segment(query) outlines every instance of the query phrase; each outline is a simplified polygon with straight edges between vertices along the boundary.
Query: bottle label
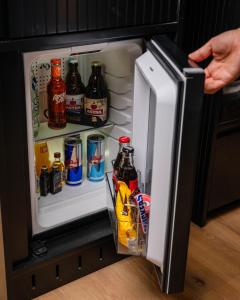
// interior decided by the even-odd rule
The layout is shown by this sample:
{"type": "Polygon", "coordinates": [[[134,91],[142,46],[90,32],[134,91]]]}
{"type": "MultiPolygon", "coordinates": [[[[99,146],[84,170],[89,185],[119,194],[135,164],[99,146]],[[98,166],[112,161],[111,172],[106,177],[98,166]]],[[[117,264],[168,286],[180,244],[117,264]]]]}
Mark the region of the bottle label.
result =
{"type": "Polygon", "coordinates": [[[80,94],[78,95],[66,95],[66,108],[67,112],[81,112],[83,110],[84,94],[80,94]]]}
{"type": "Polygon", "coordinates": [[[133,180],[131,180],[129,181],[128,186],[131,191],[132,192],[138,188],[138,178],[137,178],[133,180]]]}
{"type": "Polygon", "coordinates": [[[64,103],[65,99],[65,91],[64,93],[58,94],[54,94],[53,99],[53,103],[54,101],[55,105],[60,105],[58,104],[64,103]]]}
{"type": "Polygon", "coordinates": [[[85,114],[94,117],[94,121],[95,120],[98,118],[102,120],[100,121],[106,121],[107,119],[107,98],[97,99],[85,98],[84,103],[84,110],[85,114]]]}

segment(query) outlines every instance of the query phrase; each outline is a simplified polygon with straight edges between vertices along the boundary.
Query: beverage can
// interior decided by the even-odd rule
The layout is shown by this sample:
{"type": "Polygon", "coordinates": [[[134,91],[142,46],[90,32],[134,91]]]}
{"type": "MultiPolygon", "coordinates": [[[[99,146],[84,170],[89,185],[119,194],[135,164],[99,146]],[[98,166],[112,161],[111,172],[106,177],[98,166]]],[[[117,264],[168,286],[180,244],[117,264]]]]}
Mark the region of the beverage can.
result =
{"type": "Polygon", "coordinates": [[[80,136],[78,137],[69,137],[65,138],[64,144],[65,152],[65,160],[66,180],[66,184],[74,186],[77,185],[81,184],[83,179],[82,172],[82,139],[81,141],[80,136]]]}
{"type": "Polygon", "coordinates": [[[94,134],[87,137],[87,176],[90,181],[100,181],[104,179],[105,169],[105,137],[102,135],[98,134],[94,134]]]}

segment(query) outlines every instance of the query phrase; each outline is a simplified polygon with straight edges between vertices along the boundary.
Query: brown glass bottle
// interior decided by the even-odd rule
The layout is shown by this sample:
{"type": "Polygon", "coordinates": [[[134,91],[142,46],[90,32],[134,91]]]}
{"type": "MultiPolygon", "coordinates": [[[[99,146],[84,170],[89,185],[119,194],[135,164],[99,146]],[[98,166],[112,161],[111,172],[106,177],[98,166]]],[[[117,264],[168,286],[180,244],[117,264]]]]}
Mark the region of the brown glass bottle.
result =
{"type": "Polygon", "coordinates": [[[66,127],[66,106],[65,101],[66,87],[64,82],[62,78],[61,77],[61,59],[52,59],[51,62],[51,78],[47,88],[48,96],[48,126],[53,129],[60,129],[66,127]]]}
{"type": "Polygon", "coordinates": [[[108,114],[108,93],[106,85],[103,77],[101,73],[101,62],[92,62],[92,73],[89,79],[89,82],[87,87],[85,96],[84,101],[84,114],[85,124],[91,126],[97,127],[102,126],[107,122],[108,114]]]}
{"type": "Polygon", "coordinates": [[[118,186],[117,184],[118,176],[119,171],[122,160],[123,154],[122,149],[123,151],[123,147],[128,146],[129,146],[130,140],[130,138],[126,136],[121,136],[119,139],[119,151],[113,165],[113,174],[112,178],[115,191],[117,192],[118,186]]]}
{"type": "Polygon", "coordinates": [[[78,61],[75,59],[70,59],[69,64],[69,70],[66,79],[66,109],[67,121],[70,123],[82,124],[83,122],[82,117],[83,119],[83,109],[85,92],[85,88],[82,82],[80,74],[78,71],[78,61]]]}
{"type": "Polygon", "coordinates": [[[134,148],[130,146],[124,146],[122,150],[122,160],[119,168],[118,175],[118,180],[123,181],[127,184],[129,188],[132,192],[138,189],[138,176],[135,168],[134,165],[133,157],[134,153],[134,148]]]}

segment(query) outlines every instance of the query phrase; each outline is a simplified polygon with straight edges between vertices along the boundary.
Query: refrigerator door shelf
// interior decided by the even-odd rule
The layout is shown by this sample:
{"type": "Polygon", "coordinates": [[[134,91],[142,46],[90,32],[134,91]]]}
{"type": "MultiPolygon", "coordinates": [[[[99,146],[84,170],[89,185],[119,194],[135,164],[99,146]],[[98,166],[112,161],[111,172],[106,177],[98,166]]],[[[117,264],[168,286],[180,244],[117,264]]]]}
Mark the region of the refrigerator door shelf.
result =
{"type": "Polygon", "coordinates": [[[147,231],[145,234],[142,229],[142,225],[140,221],[140,211],[137,205],[133,204],[132,203],[124,206],[126,210],[129,217],[127,221],[120,220],[117,216],[116,199],[114,193],[113,185],[112,180],[112,172],[106,174],[107,196],[107,205],[113,234],[115,243],[116,250],[118,254],[130,255],[139,256],[146,256],[146,251],[147,231]]]}

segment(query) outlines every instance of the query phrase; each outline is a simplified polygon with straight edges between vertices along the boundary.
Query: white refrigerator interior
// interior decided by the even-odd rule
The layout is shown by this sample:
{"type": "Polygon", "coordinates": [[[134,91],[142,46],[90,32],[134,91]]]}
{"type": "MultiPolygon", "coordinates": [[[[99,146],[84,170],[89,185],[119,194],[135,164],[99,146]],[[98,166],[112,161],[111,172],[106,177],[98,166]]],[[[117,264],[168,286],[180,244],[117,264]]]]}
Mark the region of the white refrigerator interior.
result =
{"type": "Polygon", "coordinates": [[[53,228],[87,216],[106,209],[106,182],[95,183],[89,182],[86,178],[86,143],[88,134],[99,133],[104,134],[106,139],[105,160],[106,172],[111,170],[111,162],[116,156],[118,149],[118,137],[122,135],[132,136],[133,93],[134,79],[134,66],[136,58],[142,54],[142,40],[125,41],[83,46],[61,49],[27,53],[24,54],[25,86],[27,119],[28,135],[29,172],[31,197],[32,225],[33,235],[40,233],[53,228]],[[68,69],[68,60],[73,56],[78,59],[79,69],[83,82],[86,87],[91,71],[91,62],[98,59],[103,65],[104,76],[109,90],[110,96],[109,121],[105,127],[93,130],[91,127],[72,124],[67,124],[67,128],[60,130],[53,130],[48,128],[47,124],[47,120],[43,113],[47,106],[47,85],[50,79],[50,60],[53,58],[61,58],[62,64],[62,77],[65,79],[68,69]],[[64,158],[64,150],[63,145],[65,136],[80,133],[83,144],[83,159],[84,181],[79,187],[64,186],[63,191],[55,195],[50,194],[46,197],[40,197],[36,190],[35,167],[35,159],[34,148],[36,143],[46,142],[48,146],[50,159],[53,163],[54,159],[53,155],[55,151],[61,152],[61,157],[64,158]],[[33,73],[37,80],[40,106],[40,129],[37,137],[33,139],[32,114],[32,92],[31,87],[33,73]]]}

